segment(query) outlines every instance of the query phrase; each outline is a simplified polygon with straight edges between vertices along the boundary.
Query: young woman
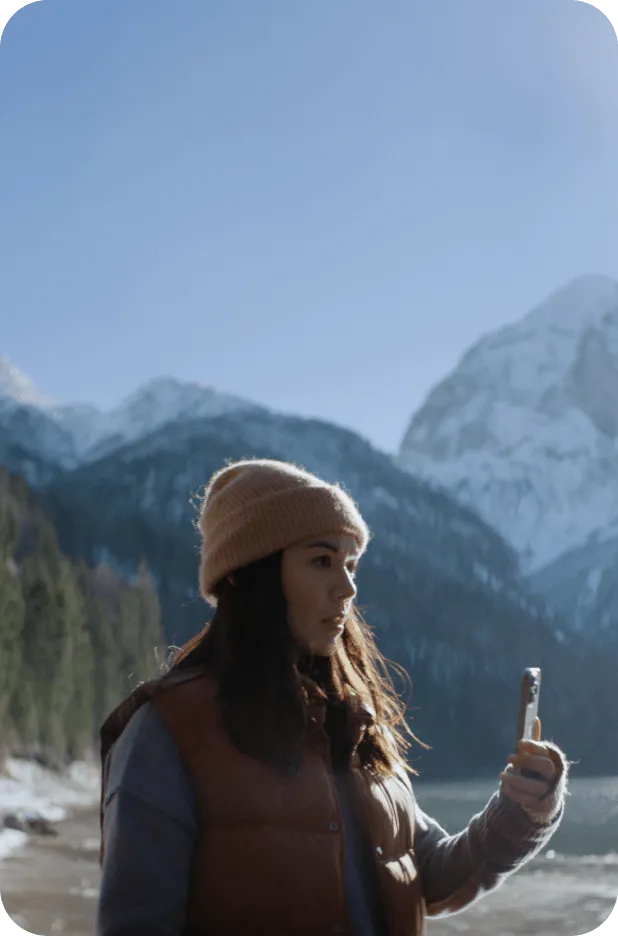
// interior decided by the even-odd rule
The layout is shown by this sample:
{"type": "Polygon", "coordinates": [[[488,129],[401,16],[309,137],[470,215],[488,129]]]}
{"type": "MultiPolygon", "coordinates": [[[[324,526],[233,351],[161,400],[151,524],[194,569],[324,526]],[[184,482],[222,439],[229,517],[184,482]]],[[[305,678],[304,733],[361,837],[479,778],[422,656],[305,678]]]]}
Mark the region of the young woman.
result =
{"type": "Polygon", "coordinates": [[[556,745],[538,740],[521,742],[502,775],[500,788],[464,831],[453,837],[417,806],[406,763],[407,739],[403,704],[398,700],[369,630],[355,608],[357,568],[370,539],[366,524],[348,494],[289,463],[259,460],[234,463],[215,474],[205,490],[199,517],[201,540],[200,592],[216,609],[211,623],[183,648],[162,678],[139,687],[108,719],[102,729],[102,877],[96,924],[97,936],[331,936],[420,936],[424,917],[455,913],[496,887],[546,845],[562,819],[569,763],[556,745]],[[521,775],[521,769],[536,771],[539,780],[521,775]]]}

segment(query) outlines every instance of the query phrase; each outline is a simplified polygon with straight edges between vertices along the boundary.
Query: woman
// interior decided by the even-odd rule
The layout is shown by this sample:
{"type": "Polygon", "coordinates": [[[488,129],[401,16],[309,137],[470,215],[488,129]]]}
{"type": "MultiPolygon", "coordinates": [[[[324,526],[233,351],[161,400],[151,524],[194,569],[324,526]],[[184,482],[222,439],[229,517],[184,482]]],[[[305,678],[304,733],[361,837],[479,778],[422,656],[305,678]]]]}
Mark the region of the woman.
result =
{"type": "Polygon", "coordinates": [[[396,696],[368,628],[355,609],[357,567],[369,541],[369,531],[353,500],[341,489],[285,462],[257,460],[234,463],[215,474],[206,488],[198,518],[202,541],[199,590],[216,609],[212,622],[178,654],[166,675],[137,689],[108,719],[102,730],[102,876],[96,927],[98,936],[197,934],[205,936],[324,936],[338,932],[362,936],[419,936],[425,917],[457,912],[494,888],[547,844],[562,819],[568,763],[555,744],[522,741],[501,777],[501,787],[462,833],[452,837],[416,804],[405,756],[408,745],[403,706],[396,696]],[[541,780],[520,775],[521,768],[536,771],[541,780]]]}

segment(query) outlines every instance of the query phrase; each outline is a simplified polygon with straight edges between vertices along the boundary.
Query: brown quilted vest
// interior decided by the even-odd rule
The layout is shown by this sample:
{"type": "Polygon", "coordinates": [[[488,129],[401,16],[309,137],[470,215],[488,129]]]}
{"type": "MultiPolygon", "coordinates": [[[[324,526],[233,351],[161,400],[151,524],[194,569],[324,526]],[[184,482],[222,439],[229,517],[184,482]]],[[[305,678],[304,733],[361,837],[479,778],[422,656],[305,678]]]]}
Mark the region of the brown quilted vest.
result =
{"type": "MultiPolygon", "coordinates": [[[[150,696],[170,731],[193,782],[201,834],[193,861],[192,882],[188,899],[187,936],[322,936],[350,932],[346,911],[344,834],[330,759],[329,739],[324,727],[325,707],[308,682],[310,729],[307,734],[299,773],[286,777],[236,749],[220,726],[215,684],[204,675],[160,685],[150,696]]],[[[373,715],[361,707],[355,714],[356,741],[349,774],[351,795],[375,862],[380,894],[387,921],[388,936],[422,936],[425,905],[414,850],[414,797],[406,772],[378,781],[362,768],[356,750],[373,715]]]]}

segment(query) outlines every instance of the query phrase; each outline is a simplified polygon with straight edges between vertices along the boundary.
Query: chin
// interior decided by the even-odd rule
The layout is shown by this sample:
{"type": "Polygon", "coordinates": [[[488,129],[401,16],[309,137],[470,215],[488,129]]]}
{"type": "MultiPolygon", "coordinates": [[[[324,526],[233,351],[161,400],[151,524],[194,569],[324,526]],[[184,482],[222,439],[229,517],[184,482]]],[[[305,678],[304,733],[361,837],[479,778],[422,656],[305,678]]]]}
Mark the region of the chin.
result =
{"type": "Polygon", "coordinates": [[[328,658],[334,655],[338,647],[339,639],[335,639],[337,640],[327,642],[328,643],[314,649],[314,655],[316,656],[328,658]]]}

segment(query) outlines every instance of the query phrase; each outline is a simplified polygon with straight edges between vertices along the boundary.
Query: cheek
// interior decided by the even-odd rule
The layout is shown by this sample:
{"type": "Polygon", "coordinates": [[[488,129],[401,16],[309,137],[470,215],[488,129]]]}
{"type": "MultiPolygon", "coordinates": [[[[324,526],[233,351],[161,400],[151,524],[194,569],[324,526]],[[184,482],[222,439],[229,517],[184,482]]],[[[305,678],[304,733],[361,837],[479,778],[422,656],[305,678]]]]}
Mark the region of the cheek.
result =
{"type": "Polygon", "coordinates": [[[305,587],[299,586],[287,600],[288,612],[288,619],[293,630],[306,630],[315,616],[314,610],[315,604],[310,590],[305,587]]]}
{"type": "Polygon", "coordinates": [[[311,570],[296,578],[289,577],[286,582],[285,594],[287,604],[289,625],[294,637],[303,644],[312,643],[319,635],[321,628],[321,614],[324,604],[319,579],[315,582],[316,576],[311,574],[311,570]]]}
{"type": "Polygon", "coordinates": [[[302,569],[288,576],[285,582],[284,591],[289,610],[298,614],[303,613],[309,613],[314,609],[319,608],[323,601],[322,594],[325,585],[316,569],[302,569]]]}

